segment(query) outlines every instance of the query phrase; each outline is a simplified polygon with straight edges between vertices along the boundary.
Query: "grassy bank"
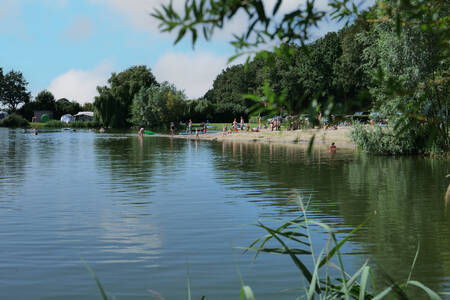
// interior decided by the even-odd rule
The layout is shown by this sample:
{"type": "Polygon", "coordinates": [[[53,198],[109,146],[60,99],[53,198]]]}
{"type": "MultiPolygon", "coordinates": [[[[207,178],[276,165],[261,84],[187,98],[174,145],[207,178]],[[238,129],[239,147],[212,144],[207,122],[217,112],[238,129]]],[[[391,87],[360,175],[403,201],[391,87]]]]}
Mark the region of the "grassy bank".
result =
{"type": "Polygon", "coordinates": [[[50,120],[50,121],[45,123],[39,122],[37,122],[29,123],[29,126],[35,128],[99,128],[101,125],[97,122],[93,121],[77,121],[69,123],[65,123],[60,121],[54,120],[50,120]]]}

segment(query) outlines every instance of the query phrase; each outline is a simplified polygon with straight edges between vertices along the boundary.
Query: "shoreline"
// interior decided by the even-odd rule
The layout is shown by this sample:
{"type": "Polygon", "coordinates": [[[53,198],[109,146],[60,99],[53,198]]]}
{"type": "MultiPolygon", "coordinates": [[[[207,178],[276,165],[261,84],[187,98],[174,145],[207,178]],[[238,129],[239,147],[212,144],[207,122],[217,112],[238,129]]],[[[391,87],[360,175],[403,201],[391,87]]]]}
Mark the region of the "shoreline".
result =
{"type": "Polygon", "coordinates": [[[175,135],[174,138],[189,139],[201,140],[220,141],[256,142],[261,143],[292,144],[297,145],[308,146],[312,137],[315,136],[314,142],[313,146],[327,146],[333,142],[335,142],[338,148],[352,149],[356,150],[356,146],[352,141],[350,137],[351,127],[340,127],[336,130],[332,129],[313,129],[289,131],[277,131],[263,130],[259,132],[251,132],[243,131],[235,132],[225,135],[222,132],[206,134],[200,134],[197,138],[195,134],[189,135],[175,135]]]}

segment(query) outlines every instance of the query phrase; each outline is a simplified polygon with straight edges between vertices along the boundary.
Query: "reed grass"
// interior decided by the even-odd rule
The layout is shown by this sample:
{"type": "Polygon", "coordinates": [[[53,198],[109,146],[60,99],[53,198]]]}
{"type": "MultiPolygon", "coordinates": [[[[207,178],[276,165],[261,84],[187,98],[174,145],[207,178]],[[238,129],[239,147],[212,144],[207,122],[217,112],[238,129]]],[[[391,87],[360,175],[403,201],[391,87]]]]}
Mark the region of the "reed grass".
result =
{"type": "MultiPolygon", "coordinates": [[[[406,293],[411,286],[420,289],[432,300],[442,300],[441,296],[420,282],[411,279],[420,249],[418,246],[408,277],[404,282],[396,283],[388,274],[382,274],[390,284],[378,291],[375,282],[373,270],[367,259],[362,266],[352,274],[346,272],[340,250],[350,237],[364,226],[368,219],[347,234],[340,242],[331,227],[323,223],[308,219],[307,211],[311,197],[305,204],[303,198],[299,195],[298,202],[300,209],[300,215],[274,228],[269,227],[260,222],[256,226],[262,229],[266,234],[252,242],[248,247],[235,247],[242,250],[244,254],[254,250],[256,258],[262,252],[288,256],[297,268],[299,276],[305,279],[307,284],[301,291],[296,299],[301,299],[305,298],[309,300],[318,299],[322,300],[333,299],[349,299],[368,300],[393,299],[410,299],[406,293]],[[312,241],[311,226],[322,229],[328,236],[329,242],[316,257],[312,241]],[[337,269],[338,273],[334,278],[330,276],[329,268],[337,269]],[[307,255],[314,265],[311,269],[307,267],[307,255]],[[266,246],[274,242],[280,247],[266,246]]],[[[255,296],[251,287],[244,283],[238,271],[241,281],[240,300],[256,300],[255,296]]],[[[86,267],[93,277],[101,294],[103,300],[108,300],[107,295],[94,271],[83,261],[86,267]]],[[[188,292],[187,299],[191,300],[191,287],[189,269],[188,265],[187,270],[187,284],[188,292]]],[[[441,293],[441,295],[450,295],[450,293],[441,293]]],[[[159,300],[164,298],[158,294],[159,300]]],[[[206,298],[202,295],[201,300],[206,298]]]]}

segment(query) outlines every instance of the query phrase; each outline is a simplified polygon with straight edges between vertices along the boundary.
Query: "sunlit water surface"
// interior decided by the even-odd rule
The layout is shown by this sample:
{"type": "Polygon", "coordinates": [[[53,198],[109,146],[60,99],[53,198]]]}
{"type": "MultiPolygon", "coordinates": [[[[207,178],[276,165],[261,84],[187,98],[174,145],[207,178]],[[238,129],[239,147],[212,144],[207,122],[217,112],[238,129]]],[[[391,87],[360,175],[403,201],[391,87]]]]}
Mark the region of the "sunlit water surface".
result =
{"type": "MultiPolygon", "coordinates": [[[[375,157],[338,149],[337,154],[331,155],[324,149],[317,149],[308,155],[305,149],[292,145],[270,145],[254,143],[230,143],[172,139],[165,137],[147,136],[140,140],[135,134],[101,134],[89,131],[74,131],[65,130],[45,131],[36,136],[23,131],[0,128],[0,299],[101,299],[94,280],[83,264],[83,259],[93,268],[107,292],[119,299],[149,299],[158,294],[167,299],[187,299],[187,283],[189,277],[193,299],[239,299],[241,279],[254,290],[257,299],[294,299],[303,292],[305,282],[288,256],[263,254],[254,259],[253,253],[243,255],[239,247],[246,246],[266,233],[254,225],[259,221],[273,226],[300,214],[298,197],[310,202],[309,217],[332,226],[340,237],[369,218],[367,225],[353,236],[343,249],[345,264],[348,272],[355,272],[366,260],[398,281],[407,279],[418,245],[421,249],[412,276],[438,291],[450,291],[450,217],[443,197],[449,183],[450,164],[446,161],[416,157],[375,157]]],[[[326,244],[327,236],[315,228],[313,240],[318,252],[326,244]]]]}

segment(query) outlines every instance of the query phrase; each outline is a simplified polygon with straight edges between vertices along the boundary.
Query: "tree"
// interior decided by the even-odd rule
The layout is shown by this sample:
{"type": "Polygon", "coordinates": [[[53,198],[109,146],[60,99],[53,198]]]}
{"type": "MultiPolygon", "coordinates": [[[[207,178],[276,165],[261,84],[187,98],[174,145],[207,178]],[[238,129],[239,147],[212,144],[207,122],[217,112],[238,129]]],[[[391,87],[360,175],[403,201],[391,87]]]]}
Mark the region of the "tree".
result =
{"type": "Polygon", "coordinates": [[[20,104],[27,104],[30,100],[30,92],[27,91],[26,87],[28,83],[24,78],[22,72],[12,70],[4,76],[1,68],[0,70],[0,100],[3,105],[7,106],[10,111],[15,112],[20,104]]]}
{"type": "MultiPolygon", "coordinates": [[[[250,52],[262,53],[260,46],[268,42],[276,43],[274,54],[287,59],[292,59],[292,51],[282,45],[289,43],[295,43],[301,45],[307,58],[298,65],[302,74],[309,74],[300,78],[301,86],[308,98],[316,98],[322,104],[328,99],[334,98],[333,102],[342,101],[348,107],[356,107],[347,101],[369,90],[378,103],[382,99],[386,109],[399,123],[395,122],[395,133],[400,134],[407,129],[414,134],[418,132],[427,139],[428,149],[436,149],[449,150],[449,127],[448,116],[449,99],[448,87],[450,80],[448,33],[449,20],[447,2],[439,0],[382,0],[377,2],[373,8],[361,16],[367,23],[390,27],[387,35],[368,34],[381,40],[365,39],[357,34],[355,40],[350,35],[342,37],[327,36],[310,47],[307,44],[312,26],[317,26],[318,22],[328,17],[349,22],[358,15],[357,1],[330,0],[328,6],[332,9],[330,14],[318,8],[315,0],[307,1],[290,10],[281,12],[280,8],[287,0],[268,1],[258,0],[243,1],[203,0],[185,0],[184,11],[175,11],[171,3],[155,10],[153,16],[160,20],[161,31],[178,31],[176,44],[188,34],[192,36],[192,45],[196,44],[200,31],[207,40],[213,36],[214,31],[223,27],[240,13],[247,17],[247,26],[244,33],[235,32],[235,39],[230,43],[235,47],[236,53],[230,60],[250,52]],[[338,78],[343,73],[352,73],[356,76],[342,76],[338,78]],[[417,125],[421,130],[414,130],[417,125]],[[407,66],[408,61],[414,65],[407,66]]],[[[264,95],[259,99],[268,101],[272,107],[279,109],[283,106],[294,108],[291,98],[285,98],[291,88],[282,81],[289,72],[277,74],[271,82],[273,86],[265,84],[264,95]]],[[[356,106],[364,106],[368,104],[368,98],[363,96],[356,106]]],[[[369,29],[371,25],[361,22],[361,31],[369,29]]]]}
{"type": "Polygon", "coordinates": [[[449,127],[449,112],[450,100],[448,96],[448,82],[445,76],[449,73],[449,66],[445,51],[438,44],[440,39],[436,37],[436,32],[429,31],[425,32],[412,27],[404,29],[399,35],[395,32],[395,28],[391,22],[385,22],[376,25],[373,29],[374,33],[378,37],[372,49],[367,49],[366,66],[366,72],[372,76],[374,84],[370,87],[370,91],[374,99],[374,108],[389,119],[397,133],[405,135],[414,140],[415,151],[430,151],[435,152],[448,151],[450,142],[448,137],[449,127]],[[376,66],[371,65],[374,60],[378,61],[376,66]]]}
{"type": "Polygon", "coordinates": [[[129,126],[129,120],[131,116],[131,104],[134,97],[142,88],[147,88],[158,84],[150,69],[145,66],[135,66],[117,74],[113,72],[108,81],[109,86],[97,87],[100,96],[95,97],[94,106],[96,114],[100,122],[105,126],[116,128],[121,128],[129,126]]]}
{"type": "Polygon", "coordinates": [[[132,113],[131,123],[136,126],[143,127],[160,128],[168,127],[169,122],[179,122],[184,116],[184,109],[186,105],[186,97],[183,92],[177,90],[174,85],[168,83],[168,82],[164,82],[159,85],[154,85],[148,88],[143,88],[135,95],[131,108],[131,115],[132,113]]]}
{"type": "Polygon", "coordinates": [[[61,98],[56,101],[55,105],[56,109],[55,114],[55,119],[60,119],[62,115],[69,114],[74,115],[78,113],[81,109],[81,105],[77,102],[73,101],[72,102],[65,98],[61,98]]]}
{"type": "Polygon", "coordinates": [[[48,90],[44,90],[40,92],[39,92],[37,96],[35,98],[35,109],[42,110],[46,110],[55,111],[56,107],[55,104],[56,104],[54,95],[49,91],[48,90]]]}
{"type": "Polygon", "coordinates": [[[94,111],[95,108],[94,107],[93,103],[86,102],[88,103],[84,103],[81,108],[82,111],[94,111]]]}

